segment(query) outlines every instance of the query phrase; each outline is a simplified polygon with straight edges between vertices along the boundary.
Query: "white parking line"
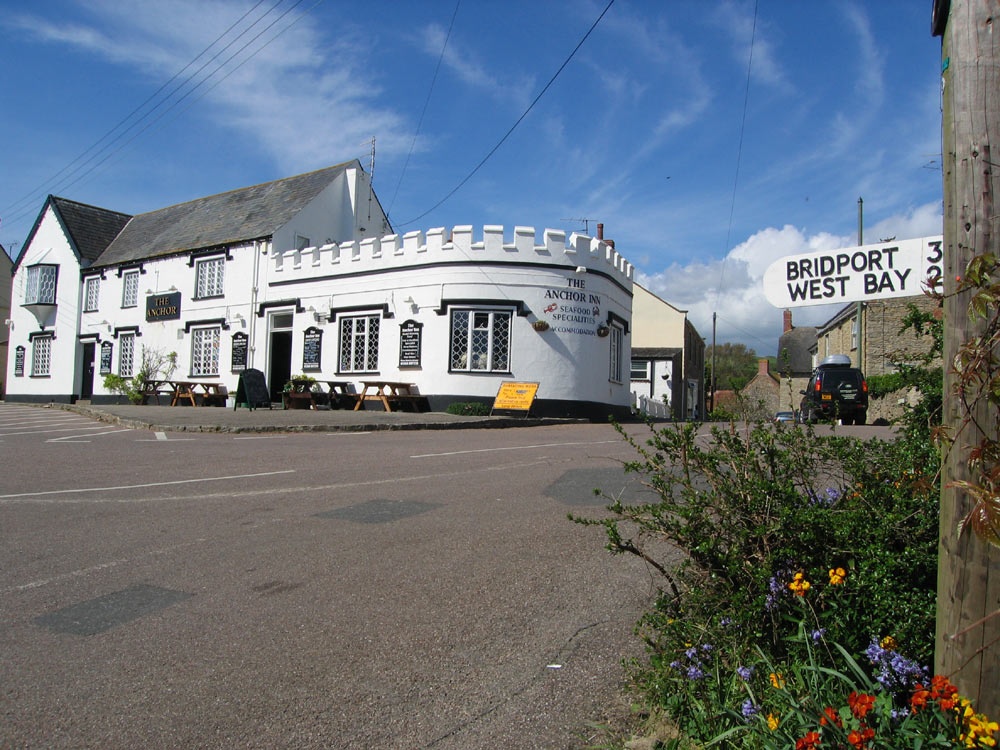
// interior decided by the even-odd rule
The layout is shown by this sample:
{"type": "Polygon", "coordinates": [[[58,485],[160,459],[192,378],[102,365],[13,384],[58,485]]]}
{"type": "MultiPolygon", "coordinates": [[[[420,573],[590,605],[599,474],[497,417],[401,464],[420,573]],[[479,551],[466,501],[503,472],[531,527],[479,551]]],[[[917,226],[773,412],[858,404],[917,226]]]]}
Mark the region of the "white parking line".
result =
{"type": "Polygon", "coordinates": [[[0,500],[9,500],[21,498],[38,497],[66,494],[73,494],[138,489],[196,483],[235,480],[295,473],[295,470],[279,470],[252,474],[200,478],[131,485],[85,488],[78,488],[0,495],[0,500]]]}
{"type": "Polygon", "coordinates": [[[106,430],[108,431],[92,434],[66,436],[57,438],[51,438],[45,441],[48,443],[65,442],[91,442],[91,440],[82,440],[78,438],[91,437],[101,437],[107,435],[133,431],[129,429],[121,429],[117,430],[106,430]]]}
{"type": "Polygon", "coordinates": [[[498,447],[447,452],[427,454],[420,454],[409,456],[413,458],[444,457],[457,455],[477,453],[490,453],[494,452],[544,448],[553,447],[566,447],[617,443],[622,442],[619,440],[605,440],[601,441],[575,442],[568,442],[515,446],[496,448],[498,447]]]}

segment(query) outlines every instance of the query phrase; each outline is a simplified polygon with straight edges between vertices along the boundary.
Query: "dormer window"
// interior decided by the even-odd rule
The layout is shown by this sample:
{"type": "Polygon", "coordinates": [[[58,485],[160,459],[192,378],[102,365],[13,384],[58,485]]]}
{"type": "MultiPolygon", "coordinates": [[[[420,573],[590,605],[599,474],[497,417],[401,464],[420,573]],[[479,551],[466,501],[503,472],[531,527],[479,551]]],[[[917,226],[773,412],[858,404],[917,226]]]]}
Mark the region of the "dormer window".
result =
{"type": "Polygon", "coordinates": [[[24,301],[24,305],[54,305],[56,301],[56,288],[58,273],[58,266],[51,264],[41,264],[27,267],[27,272],[24,301]]]}

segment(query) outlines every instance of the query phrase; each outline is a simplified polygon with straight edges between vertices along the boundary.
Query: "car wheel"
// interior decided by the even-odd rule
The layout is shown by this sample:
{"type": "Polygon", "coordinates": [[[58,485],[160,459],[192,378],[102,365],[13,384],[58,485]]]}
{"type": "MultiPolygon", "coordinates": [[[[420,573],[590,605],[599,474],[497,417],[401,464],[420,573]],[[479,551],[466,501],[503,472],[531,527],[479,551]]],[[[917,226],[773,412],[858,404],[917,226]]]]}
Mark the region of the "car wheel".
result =
{"type": "Polygon", "coordinates": [[[846,416],[841,416],[841,424],[844,426],[848,426],[852,425],[854,421],[852,417],[846,416]]]}
{"type": "Polygon", "coordinates": [[[855,425],[866,425],[866,412],[859,412],[855,418],[855,425]]]}

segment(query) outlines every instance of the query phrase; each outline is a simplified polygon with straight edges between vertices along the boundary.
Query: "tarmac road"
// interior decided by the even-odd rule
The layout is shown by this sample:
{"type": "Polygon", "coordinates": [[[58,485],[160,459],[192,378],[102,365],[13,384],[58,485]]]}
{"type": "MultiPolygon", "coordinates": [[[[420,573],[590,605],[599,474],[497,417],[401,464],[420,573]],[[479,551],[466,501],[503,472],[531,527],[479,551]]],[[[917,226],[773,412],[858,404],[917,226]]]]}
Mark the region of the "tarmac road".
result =
{"type": "Polygon", "coordinates": [[[264,414],[218,409],[118,407],[123,413],[79,411],[0,404],[0,622],[3,675],[0,748],[578,748],[593,740],[592,722],[620,702],[621,659],[640,652],[631,627],[654,595],[652,578],[636,561],[608,556],[599,531],[570,523],[566,513],[600,514],[602,505],[590,490],[638,492],[619,469],[629,451],[610,426],[587,424],[538,425],[530,429],[471,429],[467,419],[414,425],[411,417],[349,415],[337,412],[264,414]],[[232,421],[253,419],[258,430],[232,421]]]}

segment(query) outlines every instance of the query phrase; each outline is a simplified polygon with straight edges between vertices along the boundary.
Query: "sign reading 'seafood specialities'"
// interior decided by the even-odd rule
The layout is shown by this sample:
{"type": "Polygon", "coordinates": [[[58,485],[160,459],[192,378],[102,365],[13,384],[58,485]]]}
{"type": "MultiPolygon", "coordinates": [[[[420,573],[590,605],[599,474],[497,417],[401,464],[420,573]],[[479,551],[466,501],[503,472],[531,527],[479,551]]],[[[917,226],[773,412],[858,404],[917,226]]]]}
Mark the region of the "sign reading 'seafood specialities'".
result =
{"type": "Polygon", "coordinates": [[[765,296],[772,305],[782,308],[863,301],[867,300],[921,295],[929,279],[941,276],[943,271],[943,237],[936,236],[832,250],[785,257],[772,264],[765,272],[763,282],[765,296]]]}

